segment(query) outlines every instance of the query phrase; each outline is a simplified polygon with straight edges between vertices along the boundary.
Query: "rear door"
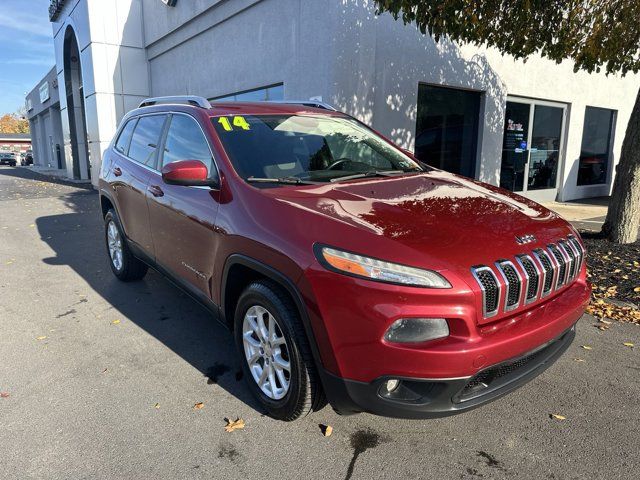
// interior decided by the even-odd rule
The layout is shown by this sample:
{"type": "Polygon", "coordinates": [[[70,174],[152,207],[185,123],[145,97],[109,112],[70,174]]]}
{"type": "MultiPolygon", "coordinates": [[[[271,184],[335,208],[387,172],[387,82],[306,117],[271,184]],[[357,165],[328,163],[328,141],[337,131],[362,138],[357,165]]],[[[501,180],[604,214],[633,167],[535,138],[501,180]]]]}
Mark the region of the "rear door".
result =
{"type": "MultiPolygon", "coordinates": [[[[218,204],[216,192],[209,187],[169,185],[164,183],[159,172],[155,172],[152,176],[148,188],[149,193],[148,200],[151,230],[156,254],[156,261],[180,280],[211,298],[211,284],[217,240],[215,226],[218,204]]],[[[159,163],[159,169],[171,162],[183,160],[200,160],[207,166],[210,178],[217,178],[218,174],[213,158],[212,150],[199,123],[190,115],[179,113],[173,113],[170,118],[159,163]]]]}
{"type": "Polygon", "coordinates": [[[140,117],[129,121],[125,126],[115,146],[115,154],[109,177],[109,182],[113,188],[118,208],[118,213],[127,238],[139,245],[150,257],[154,258],[154,251],[150,228],[146,193],[150,178],[157,167],[158,149],[167,115],[163,114],[155,114],[140,117]]]}

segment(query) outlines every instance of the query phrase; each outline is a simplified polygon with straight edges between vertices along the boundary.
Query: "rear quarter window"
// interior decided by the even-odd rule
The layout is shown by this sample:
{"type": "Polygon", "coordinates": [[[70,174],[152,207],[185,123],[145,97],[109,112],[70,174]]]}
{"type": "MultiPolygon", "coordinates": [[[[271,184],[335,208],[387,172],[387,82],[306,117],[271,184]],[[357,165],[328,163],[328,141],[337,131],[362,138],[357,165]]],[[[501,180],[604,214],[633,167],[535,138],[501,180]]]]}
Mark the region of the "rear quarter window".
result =
{"type": "Polygon", "coordinates": [[[137,121],[137,119],[130,119],[126,124],[122,130],[117,140],[115,145],[115,149],[119,152],[125,155],[128,155],[129,146],[134,128],[137,121]]]}

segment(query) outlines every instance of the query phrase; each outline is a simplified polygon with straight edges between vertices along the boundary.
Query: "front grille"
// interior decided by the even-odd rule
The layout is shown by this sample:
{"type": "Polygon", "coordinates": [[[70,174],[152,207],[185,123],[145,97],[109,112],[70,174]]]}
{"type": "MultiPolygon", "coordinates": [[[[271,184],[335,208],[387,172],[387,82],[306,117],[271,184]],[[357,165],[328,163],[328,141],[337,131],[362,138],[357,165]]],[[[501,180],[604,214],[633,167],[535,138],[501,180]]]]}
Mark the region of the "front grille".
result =
{"type": "Polygon", "coordinates": [[[478,266],[471,269],[482,290],[483,302],[483,312],[485,317],[493,316],[497,313],[500,297],[500,287],[496,277],[492,270],[486,266],[478,266]]]}
{"type": "Polygon", "coordinates": [[[526,275],[526,294],[525,301],[528,303],[535,300],[537,295],[540,282],[540,276],[532,258],[527,255],[521,255],[517,257],[519,263],[526,275]]]}
{"type": "Polygon", "coordinates": [[[505,282],[507,289],[505,304],[505,310],[511,310],[518,307],[521,291],[521,279],[513,264],[509,261],[504,260],[496,263],[496,264],[505,282]]]}
{"type": "Polygon", "coordinates": [[[566,285],[576,278],[580,271],[584,258],[585,252],[580,242],[570,235],[567,239],[561,239],[555,244],[549,244],[546,249],[538,248],[529,253],[523,253],[515,256],[515,263],[508,259],[502,259],[495,262],[492,267],[485,265],[477,265],[471,268],[472,273],[482,292],[483,317],[488,318],[497,314],[502,303],[505,312],[517,309],[522,305],[531,303],[548,295],[566,285]],[[504,287],[504,295],[501,294],[504,287]]]}

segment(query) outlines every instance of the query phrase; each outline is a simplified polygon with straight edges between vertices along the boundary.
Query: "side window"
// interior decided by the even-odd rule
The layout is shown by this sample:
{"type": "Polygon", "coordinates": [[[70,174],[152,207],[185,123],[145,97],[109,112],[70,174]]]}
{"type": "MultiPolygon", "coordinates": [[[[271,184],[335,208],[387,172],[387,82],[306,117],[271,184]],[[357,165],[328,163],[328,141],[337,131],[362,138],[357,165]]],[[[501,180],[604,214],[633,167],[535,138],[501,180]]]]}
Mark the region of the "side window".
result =
{"type": "Polygon", "coordinates": [[[207,166],[210,178],[217,173],[213,165],[213,161],[208,143],[203,135],[202,130],[193,118],[183,115],[173,115],[167,135],[165,145],[162,162],[162,166],[166,165],[173,162],[183,160],[200,160],[207,166]]]}
{"type": "Polygon", "coordinates": [[[133,133],[129,149],[129,157],[139,163],[155,168],[156,151],[159,143],[162,129],[167,115],[153,115],[140,117],[133,133]]]}
{"type": "Polygon", "coordinates": [[[129,146],[133,131],[137,121],[137,119],[133,119],[128,121],[122,130],[115,145],[115,149],[119,152],[125,155],[128,155],[129,146]]]}

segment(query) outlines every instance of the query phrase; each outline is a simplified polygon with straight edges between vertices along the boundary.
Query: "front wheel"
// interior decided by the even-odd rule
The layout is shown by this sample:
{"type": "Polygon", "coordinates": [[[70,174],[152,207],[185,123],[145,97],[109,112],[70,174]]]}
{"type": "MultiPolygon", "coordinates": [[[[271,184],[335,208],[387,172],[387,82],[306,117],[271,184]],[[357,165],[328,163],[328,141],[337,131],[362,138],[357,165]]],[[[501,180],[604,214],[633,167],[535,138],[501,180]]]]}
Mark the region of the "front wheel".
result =
{"type": "Polygon", "coordinates": [[[146,264],[134,257],[130,250],[124,237],[118,217],[113,210],[109,210],[104,219],[105,223],[105,239],[111,268],[115,276],[120,280],[126,282],[140,280],[146,275],[148,268],[146,264]]]}
{"type": "Polygon", "coordinates": [[[241,356],[244,376],[252,393],[273,418],[288,421],[292,421],[324,406],[325,401],[313,360],[309,345],[295,306],[287,294],[271,281],[265,280],[252,283],[246,288],[238,301],[234,321],[234,334],[237,346],[241,356]]]}

